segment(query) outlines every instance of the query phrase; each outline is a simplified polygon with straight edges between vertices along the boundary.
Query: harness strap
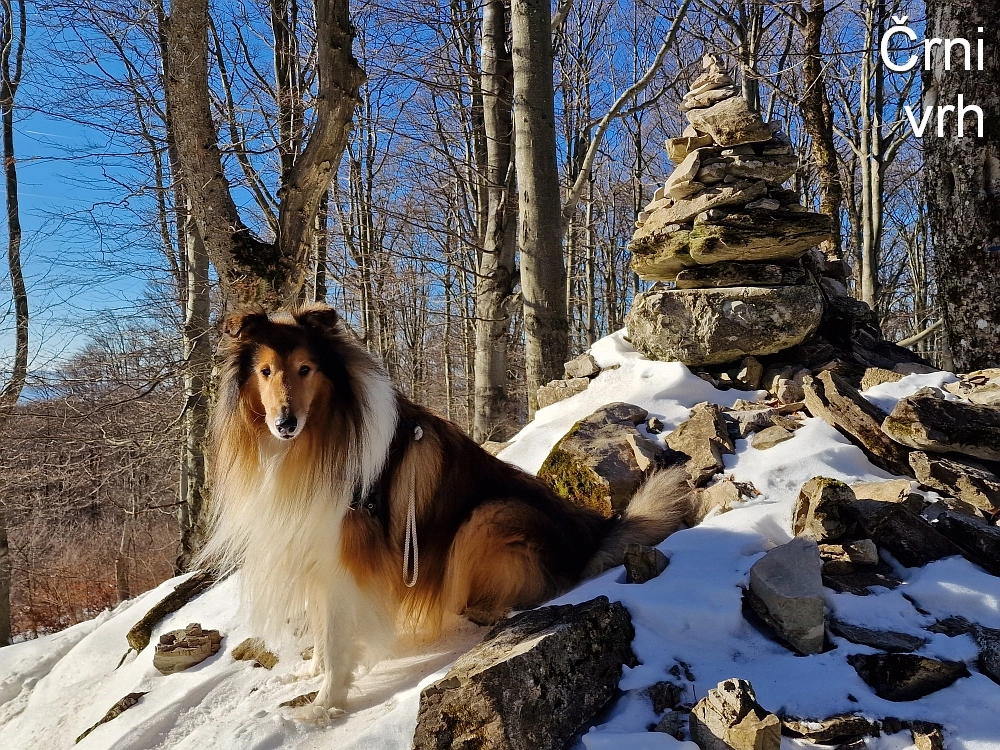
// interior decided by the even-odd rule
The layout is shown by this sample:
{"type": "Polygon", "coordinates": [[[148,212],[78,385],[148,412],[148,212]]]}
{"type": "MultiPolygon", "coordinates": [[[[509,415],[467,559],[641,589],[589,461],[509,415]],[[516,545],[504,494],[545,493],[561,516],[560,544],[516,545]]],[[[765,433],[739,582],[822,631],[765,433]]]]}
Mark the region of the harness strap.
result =
{"type": "MultiPolygon", "coordinates": [[[[403,582],[409,589],[417,584],[419,570],[419,557],[415,505],[416,463],[412,467],[409,485],[407,515],[404,539],[403,571],[403,582]],[[410,567],[411,545],[412,543],[412,579],[409,573],[410,567]]],[[[415,441],[419,441],[423,435],[422,429],[419,425],[415,425],[413,434],[415,441]]]]}

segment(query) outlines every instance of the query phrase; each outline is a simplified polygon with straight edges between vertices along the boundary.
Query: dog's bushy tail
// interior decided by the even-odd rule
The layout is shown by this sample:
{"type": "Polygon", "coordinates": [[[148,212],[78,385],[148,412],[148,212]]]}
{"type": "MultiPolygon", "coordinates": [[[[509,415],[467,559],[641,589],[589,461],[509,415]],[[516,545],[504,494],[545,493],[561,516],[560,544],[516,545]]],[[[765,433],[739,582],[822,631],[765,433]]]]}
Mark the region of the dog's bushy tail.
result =
{"type": "Polygon", "coordinates": [[[653,473],[640,487],[621,516],[613,525],[596,553],[584,569],[583,578],[589,578],[622,564],[625,549],[629,542],[652,546],[658,544],[677,529],[690,514],[693,500],[693,492],[687,483],[687,473],[682,464],[653,473]]]}

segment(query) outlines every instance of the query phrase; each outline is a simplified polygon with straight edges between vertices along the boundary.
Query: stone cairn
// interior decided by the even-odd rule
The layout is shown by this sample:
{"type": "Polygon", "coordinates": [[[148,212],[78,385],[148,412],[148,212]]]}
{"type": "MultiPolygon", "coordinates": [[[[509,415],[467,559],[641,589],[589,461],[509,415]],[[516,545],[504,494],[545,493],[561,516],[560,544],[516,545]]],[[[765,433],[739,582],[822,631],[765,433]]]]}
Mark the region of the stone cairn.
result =
{"type": "Polygon", "coordinates": [[[651,359],[680,361],[692,367],[715,366],[770,354],[798,345],[816,331],[824,312],[824,296],[802,257],[832,234],[828,216],[808,211],[796,193],[781,186],[794,175],[799,163],[789,140],[774,123],[767,123],[748,106],[717,56],[709,54],[702,60],[704,69],[680,104],[690,124],[681,137],[667,140],[668,157],[678,166],[638,217],[630,247],[633,269],[644,280],[675,283],[675,290],[656,284],[651,291],[637,295],[626,321],[632,345],[651,359]]]}

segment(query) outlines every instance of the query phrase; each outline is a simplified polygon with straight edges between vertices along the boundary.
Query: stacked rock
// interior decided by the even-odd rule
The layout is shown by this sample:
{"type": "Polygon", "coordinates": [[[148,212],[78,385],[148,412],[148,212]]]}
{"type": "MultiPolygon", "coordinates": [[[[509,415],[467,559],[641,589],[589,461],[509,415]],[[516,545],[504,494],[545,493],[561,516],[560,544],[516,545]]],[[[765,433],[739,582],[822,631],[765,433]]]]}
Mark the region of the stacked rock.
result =
{"type": "Polygon", "coordinates": [[[633,345],[651,359],[680,361],[693,366],[726,364],[748,356],[769,355],[803,342],[819,326],[823,311],[823,296],[815,283],[811,282],[800,258],[832,235],[830,218],[801,206],[798,194],[783,187],[799,166],[790,141],[774,123],[767,124],[748,105],[715,54],[704,57],[703,70],[680,105],[691,124],[680,137],[667,141],[668,156],[678,166],[638,217],[630,246],[633,270],[644,280],[675,282],[676,289],[655,288],[637,296],[625,322],[633,345]]]}

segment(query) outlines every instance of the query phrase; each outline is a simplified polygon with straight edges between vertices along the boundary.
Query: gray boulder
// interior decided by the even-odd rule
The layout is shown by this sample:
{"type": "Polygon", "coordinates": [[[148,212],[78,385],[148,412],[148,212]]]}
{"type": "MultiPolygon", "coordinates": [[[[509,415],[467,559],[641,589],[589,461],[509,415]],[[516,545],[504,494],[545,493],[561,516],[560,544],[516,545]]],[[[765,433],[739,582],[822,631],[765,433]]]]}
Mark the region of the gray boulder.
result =
{"type": "Polygon", "coordinates": [[[851,505],[851,515],[855,517],[862,532],[880,547],[889,551],[905,567],[921,567],[932,561],[949,556],[962,555],[962,550],[929,522],[900,503],[892,503],[869,500],[860,500],[851,505]]]}
{"type": "Polygon", "coordinates": [[[834,540],[852,531],[853,525],[845,512],[854,502],[856,498],[851,488],[842,481],[825,477],[815,477],[805,482],[801,489],[793,512],[792,531],[796,536],[807,535],[818,541],[834,540]]]}
{"type": "Polygon", "coordinates": [[[567,379],[584,378],[590,378],[599,374],[601,369],[592,355],[588,351],[565,363],[564,370],[567,379]]]}
{"type": "Polygon", "coordinates": [[[424,749],[479,748],[483,750],[561,750],[615,693],[625,665],[634,666],[636,662],[630,646],[634,632],[628,612],[622,605],[601,597],[582,604],[548,607],[525,612],[503,622],[489,632],[481,644],[459,658],[444,678],[422,690],[413,747],[424,749]]]}
{"type": "Polygon", "coordinates": [[[676,360],[691,366],[714,365],[737,361],[749,355],[758,356],[775,353],[799,344],[815,331],[822,317],[823,299],[817,287],[810,285],[775,287],[735,287],[719,289],[649,291],[636,296],[626,320],[630,340],[635,348],[651,359],[666,361],[676,360]]]}
{"type": "Polygon", "coordinates": [[[811,539],[799,537],[768,552],[751,567],[748,602],[762,619],[775,630],[780,638],[801,654],[814,654],[823,651],[825,633],[823,588],[821,572],[821,561],[817,543],[811,539]]]}
{"type": "Polygon", "coordinates": [[[1000,514],[1000,477],[985,468],[974,463],[930,454],[920,451],[915,451],[909,454],[909,463],[915,473],[917,479],[922,485],[954,497],[979,509],[989,516],[1000,514]]]}
{"type": "Polygon", "coordinates": [[[721,407],[706,402],[698,404],[692,408],[689,419],[680,425],[666,437],[667,444],[672,450],[685,454],[689,457],[685,467],[689,476],[689,483],[695,487],[703,485],[717,473],[723,470],[722,453],[735,453],[735,447],[722,414],[721,407]]]}
{"type": "Polygon", "coordinates": [[[868,684],[880,698],[894,702],[915,700],[950,686],[959,678],[971,676],[964,663],[937,660],[912,654],[891,653],[887,654],[854,654],[847,659],[864,682],[868,684]]]}
{"type": "Polygon", "coordinates": [[[631,404],[617,403],[602,408],[577,423],[554,447],[538,472],[538,477],[562,496],[574,503],[598,510],[608,517],[625,508],[645,477],[644,471],[640,466],[636,455],[658,455],[662,450],[638,432],[636,425],[643,422],[648,415],[645,410],[631,404]]]}
{"type": "Polygon", "coordinates": [[[973,404],[960,401],[949,401],[922,390],[915,394],[900,400],[882,426],[883,431],[895,441],[913,448],[934,453],[955,452],[990,461],[1000,461],[1000,408],[973,404]]]}
{"type": "Polygon", "coordinates": [[[707,108],[693,109],[687,112],[687,117],[692,126],[699,132],[711,135],[716,143],[725,147],[738,146],[744,144],[770,141],[773,136],[771,129],[764,123],[759,114],[750,109],[746,101],[742,97],[734,96],[707,108]]]}

